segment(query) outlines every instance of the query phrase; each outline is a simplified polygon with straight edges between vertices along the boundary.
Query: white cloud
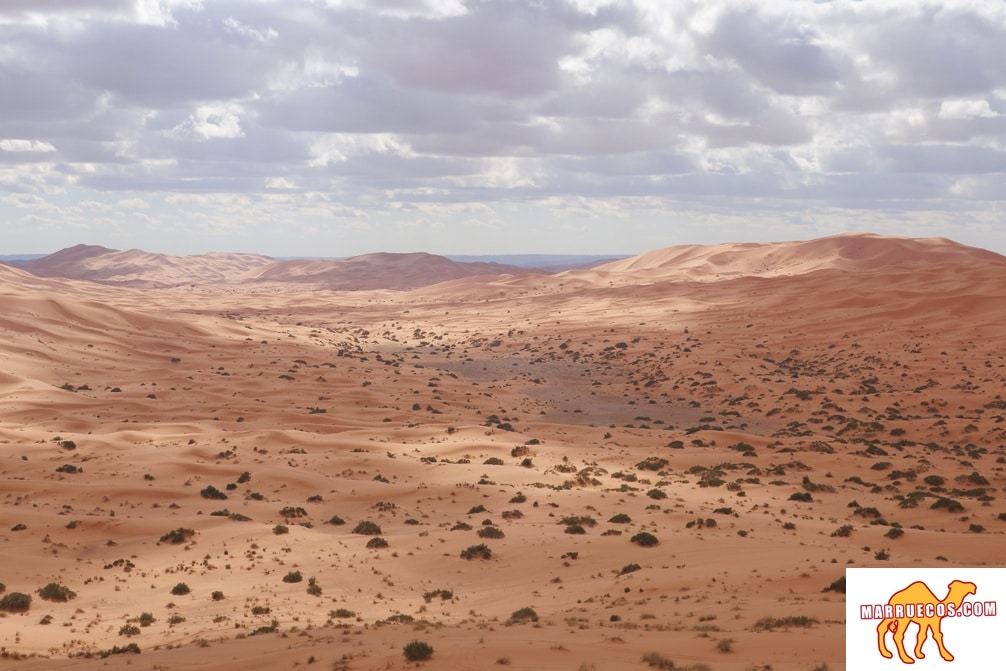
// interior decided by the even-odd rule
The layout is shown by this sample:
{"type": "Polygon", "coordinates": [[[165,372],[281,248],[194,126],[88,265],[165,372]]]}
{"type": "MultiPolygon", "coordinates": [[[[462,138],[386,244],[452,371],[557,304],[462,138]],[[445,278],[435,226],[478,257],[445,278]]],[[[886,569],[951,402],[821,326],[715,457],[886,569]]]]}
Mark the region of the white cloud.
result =
{"type": "Polygon", "coordinates": [[[977,100],[945,100],[941,102],[938,115],[939,119],[957,119],[990,118],[998,116],[991,108],[989,101],[985,99],[979,99],[977,100]]]}
{"type": "Polygon", "coordinates": [[[232,139],[242,137],[244,133],[241,126],[241,119],[240,115],[244,113],[243,105],[235,103],[204,105],[200,106],[191,114],[186,121],[174,127],[171,132],[175,135],[185,137],[193,137],[200,140],[221,139],[232,139]]]}
{"type": "Polygon", "coordinates": [[[0,139],[0,151],[11,152],[39,152],[44,153],[55,152],[56,148],[50,142],[36,140],[14,139],[0,139]]]}

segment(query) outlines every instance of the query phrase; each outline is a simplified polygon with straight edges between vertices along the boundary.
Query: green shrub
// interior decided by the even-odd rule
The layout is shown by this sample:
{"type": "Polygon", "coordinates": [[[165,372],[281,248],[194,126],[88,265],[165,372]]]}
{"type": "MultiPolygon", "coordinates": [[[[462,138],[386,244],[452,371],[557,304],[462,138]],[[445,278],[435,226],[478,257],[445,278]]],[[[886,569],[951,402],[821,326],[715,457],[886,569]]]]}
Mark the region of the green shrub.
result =
{"type": "Polygon", "coordinates": [[[626,524],[631,523],[631,518],[628,514],[620,513],[615,515],[609,519],[609,523],[626,524]]]}
{"type": "Polygon", "coordinates": [[[428,659],[432,656],[434,651],[432,647],[425,642],[415,640],[404,646],[403,653],[405,657],[408,661],[423,661],[428,659]]]}
{"type": "Polygon", "coordinates": [[[461,552],[460,556],[465,559],[481,558],[482,559],[490,559],[492,554],[491,549],[484,544],[479,544],[477,545],[472,545],[461,552]]]}
{"type": "Polygon", "coordinates": [[[118,632],[120,636],[125,636],[129,637],[141,634],[140,628],[134,624],[130,623],[127,623],[120,628],[119,632],[118,632]]]}
{"type": "Polygon", "coordinates": [[[353,530],[353,533],[363,535],[371,535],[376,536],[382,533],[381,527],[377,524],[371,521],[362,521],[357,524],[353,530]]]}
{"type": "Polygon", "coordinates": [[[171,594],[179,596],[189,594],[191,591],[187,584],[183,583],[177,583],[171,590],[171,594]]]}
{"type": "Polygon", "coordinates": [[[104,659],[111,655],[118,654],[124,654],[128,653],[139,654],[142,652],[136,643],[131,643],[123,647],[114,646],[110,649],[97,652],[100,658],[104,659]]]}
{"type": "Polygon", "coordinates": [[[213,601],[222,601],[225,597],[223,592],[218,590],[212,592],[211,597],[213,601]]]}
{"type": "Polygon", "coordinates": [[[798,627],[807,628],[819,623],[817,619],[807,616],[785,616],[781,618],[766,617],[759,619],[752,627],[752,631],[768,631],[780,628],[785,628],[798,627]]]}
{"type": "Polygon", "coordinates": [[[65,602],[74,598],[78,595],[66,587],[60,584],[52,582],[37,590],[37,592],[41,598],[48,601],[65,602]]]}
{"type": "Polygon", "coordinates": [[[227,494],[210,485],[200,491],[200,494],[203,498],[212,499],[224,500],[228,498],[227,494]]]}
{"type": "Polygon", "coordinates": [[[346,523],[344,519],[337,515],[333,515],[328,521],[329,524],[336,525],[343,525],[346,523]]]}
{"type": "Polygon", "coordinates": [[[443,600],[448,600],[453,598],[453,593],[451,590],[441,589],[430,591],[423,594],[424,602],[430,603],[435,597],[439,597],[443,600]]]}
{"type": "Polygon", "coordinates": [[[275,535],[281,535],[289,533],[289,528],[285,525],[281,524],[277,524],[272,530],[275,535]]]}
{"type": "Polygon", "coordinates": [[[530,607],[525,607],[511,613],[510,622],[523,622],[528,621],[537,622],[539,618],[535,610],[530,607]]]}
{"type": "Polygon", "coordinates": [[[656,536],[647,532],[641,532],[634,535],[630,540],[632,542],[643,547],[651,547],[657,545],[659,542],[656,536]]]}
{"type": "MultiPolygon", "coordinates": [[[[187,528],[178,528],[167,533],[161,536],[159,540],[161,542],[168,542],[174,544],[180,544],[186,542],[195,535],[195,531],[187,528]]],[[[223,516],[226,516],[230,513],[228,513],[223,516]]]]}
{"type": "Polygon", "coordinates": [[[282,578],[283,582],[290,583],[300,583],[303,579],[302,573],[299,571],[290,571],[282,578]]]}
{"type": "Polygon", "coordinates": [[[631,563],[624,566],[618,573],[619,576],[627,574],[633,572],[641,570],[641,566],[635,563],[631,563]]]}
{"type": "Polygon", "coordinates": [[[375,536],[368,541],[366,545],[367,549],[382,549],[388,547],[389,545],[388,541],[381,537],[375,536]]]}
{"type": "Polygon", "coordinates": [[[31,600],[31,596],[20,592],[11,592],[0,598],[0,611],[13,612],[22,612],[26,611],[30,608],[31,600]]]}
{"type": "Polygon", "coordinates": [[[480,538],[495,539],[500,539],[505,537],[505,533],[500,529],[494,526],[485,526],[480,528],[477,533],[480,538]]]}
{"type": "Polygon", "coordinates": [[[142,612],[137,621],[141,627],[148,627],[157,620],[151,613],[147,612],[142,612]]]}

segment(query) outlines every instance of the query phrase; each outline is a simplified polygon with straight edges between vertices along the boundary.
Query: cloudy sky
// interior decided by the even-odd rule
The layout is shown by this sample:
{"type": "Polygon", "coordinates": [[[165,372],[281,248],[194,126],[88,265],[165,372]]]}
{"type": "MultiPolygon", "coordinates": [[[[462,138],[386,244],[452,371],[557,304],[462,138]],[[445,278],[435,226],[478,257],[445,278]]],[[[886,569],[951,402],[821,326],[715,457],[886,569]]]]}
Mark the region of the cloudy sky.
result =
{"type": "Polygon", "coordinates": [[[46,252],[79,243],[181,254],[219,250],[288,255],[342,256],[377,251],[455,253],[632,253],[683,243],[806,239],[855,230],[920,237],[941,236],[1006,253],[1006,6],[998,0],[907,1],[581,0],[3,0],[0,4],[0,254],[46,252]]]}

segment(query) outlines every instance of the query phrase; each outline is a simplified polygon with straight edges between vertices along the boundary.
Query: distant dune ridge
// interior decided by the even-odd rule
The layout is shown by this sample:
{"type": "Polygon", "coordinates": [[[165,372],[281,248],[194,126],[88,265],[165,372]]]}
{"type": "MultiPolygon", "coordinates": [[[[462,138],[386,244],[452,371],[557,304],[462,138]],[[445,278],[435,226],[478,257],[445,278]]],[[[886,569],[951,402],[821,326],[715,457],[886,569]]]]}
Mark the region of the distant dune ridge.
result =
{"type": "MultiPolygon", "coordinates": [[[[684,245],[655,250],[637,256],[601,264],[587,270],[551,265],[541,268],[474,261],[457,261],[429,253],[376,253],[336,260],[276,260],[262,255],[213,253],[191,256],[173,256],[136,250],[120,251],[92,245],[78,245],[21,265],[34,275],[87,280],[106,284],[144,288],[170,287],[185,284],[233,284],[271,282],[303,284],[338,291],[389,289],[403,291],[476,276],[511,276],[572,273],[582,279],[629,273],[640,279],[667,279],[703,281],[741,277],[770,277],[803,274],[825,269],[870,270],[896,266],[977,261],[999,263],[1003,256],[940,238],[922,239],[901,238],[864,233],[851,233],[808,241],[773,243],[730,243],[714,245],[684,245]]],[[[553,264],[555,256],[543,259],[553,264]]]]}
{"type": "Polygon", "coordinates": [[[669,247],[597,267],[547,274],[496,264],[466,264],[427,254],[375,254],[339,261],[275,261],[263,256],[219,254],[179,257],[79,246],[19,267],[0,265],[0,536],[0,593],[32,596],[28,612],[0,612],[0,648],[19,671],[213,668],[217,671],[415,669],[403,651],[412,640],[430,644],[432,669],[712,669],[716,671],[844,669],[845,566],[966,566],[1000,564],[1005,504],[1006,257],[946,240],[852,234],[801,242],[669,247]]]}

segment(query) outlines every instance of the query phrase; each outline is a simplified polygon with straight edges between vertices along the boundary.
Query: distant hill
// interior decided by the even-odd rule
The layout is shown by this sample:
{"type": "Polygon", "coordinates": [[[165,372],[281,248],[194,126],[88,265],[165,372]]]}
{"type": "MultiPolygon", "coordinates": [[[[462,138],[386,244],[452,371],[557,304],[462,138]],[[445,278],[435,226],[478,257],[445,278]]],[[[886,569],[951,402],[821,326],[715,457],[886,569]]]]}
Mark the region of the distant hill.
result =
{"type": "Polygon", "coordinates": [[[235,284],[274,282],[343,291],[384,289],[407,290],[451,280],[480,275],[498,276],[538,273],[542,271],[525,267],[488,262],[461,262],[426,253],[393,254],[377,253],[343,259],[319,260],[276,260],[262,255],[214,253],[190,256],[174,256],[134,250],[120,251],[92,245],[78,245],[18,265],[35,276],[85,280],[103,284],[141,288],[160,288],[190,284],[235,284]]]}
{"type": "Polygon", "coordinates": [[[77,245],[24,264],[23,268],[38,276],[88,280],[105,284],[146,288],[153,288],[192,284],[232,282],[256,269],[274,262],[269,257],[249,254],[227,254],[215,253],[192,256],[172,256],[135,250],[120,251],[92,245],[77,245]]]}
{"type": "Polygon", "coordinates": [[[446,257],[423,253],[394,254],[390,253],[375,253],[338,260],[300,260],[280,261],[262,269],[252,281],[265,282],[303,283],[322,288],[347,291],[380,289],[403,290],[419,288],[442,282],[475,276],[492,276],[540,273],[536,270],[513,265],[483,262],[459,262],[446,257]]]}
{"type": "Polygon", "coordinates": [[[865,233],[850,233],[806,241],[770,243],[730,243],[715,245],[684,245],[655,250],[638,256],[597,266],[596,271],[603,273],[628,273],[641,277],[708,281],[738,277],[773,277],[802,274],[825,269],[863,271],[909,265],[980,262],[1006,265],[1006,257],[987,250],[971,247],[943,238],[906,238],[865,233]]]}

